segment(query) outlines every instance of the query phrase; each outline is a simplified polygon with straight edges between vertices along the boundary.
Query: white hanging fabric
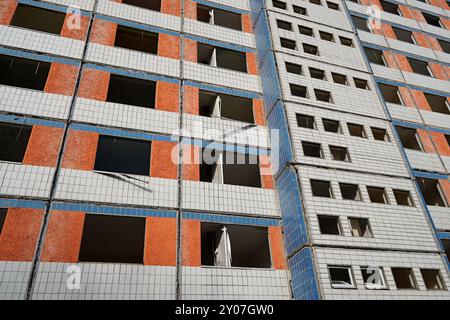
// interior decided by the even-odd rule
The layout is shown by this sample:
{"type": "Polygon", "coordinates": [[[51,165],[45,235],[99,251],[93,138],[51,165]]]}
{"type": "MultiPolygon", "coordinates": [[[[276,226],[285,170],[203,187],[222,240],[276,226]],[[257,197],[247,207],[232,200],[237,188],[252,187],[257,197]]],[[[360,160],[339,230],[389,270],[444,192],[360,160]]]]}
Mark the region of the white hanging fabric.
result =
{"type": "Polygon", "coordinates": [[[221,108],[222,100],[220,95],[219,94],[216,98],[211,116],[214,117],[220,118],[221,116],[221,108]]]}
{"type": "Polygon", "coordinates": [[[217,161],[214,169],[212,182],[218,184],[222,184],[223,182],[223,153],[218,151],[215,152],[219,152],[217,159],[217,161]]]}
{"type": "Polygon", "coordinates": [[[231,255],[231,244],[227,228],[225,226],[220,230],[222,230],[222,234],[219,242],[217,247],[215,251],[215,260],[214,262],[215,266],[231,267],[232,258],[231,255]]]}

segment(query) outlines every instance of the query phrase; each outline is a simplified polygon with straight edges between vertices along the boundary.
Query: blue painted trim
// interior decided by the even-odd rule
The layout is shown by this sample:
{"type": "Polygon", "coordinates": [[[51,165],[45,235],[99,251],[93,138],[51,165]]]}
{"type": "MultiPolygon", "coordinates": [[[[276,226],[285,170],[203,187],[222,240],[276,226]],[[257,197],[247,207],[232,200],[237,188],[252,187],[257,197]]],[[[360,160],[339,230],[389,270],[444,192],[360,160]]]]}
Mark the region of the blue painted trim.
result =
{"type": "Polygon", "coordinates": [[[446,239],[450,240],[450,232],[437,232],[437,235],[439,239],[446,239]]]}
{"type": "Polygon", "coordinates": [[[434,90],[423,87],[414,86],[406,83],[400,82],[393,80],[378,77],[374,77],[376,82],[378,83],[382,83],[391,85],[395,86],[404,87],[411,89],[428,93],[441,96],[450,97],[450,92],[444,92],[436,90],[434,90]]]}
{"type": "Polygon", "coordinates": [[[161,81],[169,83],[180,84],[180,80],[164,76],[138,71],[134,71],[124,70],[108,66],[102,66],[90,63],[84,64],[84,67],[92,69],[99,70],[107,72],[118,75],[146,80],[157,81],[161,81]]]}
{"type": "Polygon", "coordinates": [[[203,5],[219,9],[232,12],[239,14],[250,14],[250,12],[246,10],[241,9],[232,7],[217,3],[204,0],[193,0],[193,1],[202,5],[203,5]]]}
{"type": "Polygon", "coordinates": [[[89,213],[98,214],[113,215],[130,216],[151,217],[172,218],[176,218],[176,212],[169,210],[157,210],[151,209],[133,208],[123,207],[107,206],[87,204],[67,203],[62,203],[56,202],[51,205],[51,210],[55,210],[72,211],[89,213]]]}
{"type": "Polygon", "coordinates": [[[192,220],[199,220],[203,222],[208,222],[226,224],[248,225],[255,226],[261,226],[265,227],[274,226],[280,226],[280,220],[267,218],[261,218],[247,217],[226,215],[214,214],[203,213],[193,212],[185,212],[181,215],[183,219],[192,220]]]}
{"type": "Polygon", "coordinates": [[[0,121],[5,122],[18,124],[25,125],[40,125],[50,127],[60,128],[64,128],[65,124],[64,122],[53,121],[49,120],[45,120],[33,118],[11,115],[4,114],[0,114],[0,121]]]}
{"type": "Polygon", "coordinates": [[[262,97],[260,94],[252,92],[236,89],[221,87],[216,86],[212,85],[204,84],[198,82],[187,80],[183,82],[186,86],[190,86],[198,88],[207,91],[226,94],[231,95],[238,96],[251,99],[261,99],[262,97]]]}
{"type": "Polygon", "coordinates": [[[254,147],[246,146],[240,146],[214,141],[207,141],[199,139],[187,138],[183,138],[182,143],[186,145],[192,145],[207,149],[214,149],[220,151],[233,152],[246,154],[253,155],[270,155],[270,151],[266,149],[254,147]]]}
{"type": "Polygon", "coordinates": [[[392,123],[397,126],[405,127],[409,128],[427,130],[431,132],[435,132],[445,134],[450,134],[450,130],[448,129],[438,128],[424,125],[424,124],[413,122],[407,122],[402,120],[398,120],[396,120],[398,119],[392,120],[392,123]]]}
{"type": "MultiPolygon", "coordinates": [[[[32,0],[18,0],[18,3],[41,8],[60,12],[67,14],[67,6],[54,4],[44,2],[40,2],[32,0]]],[[[90,17],[91,13],[87,11],[81,10],[80,11],[81,15],[84,16],[90,17]]]]}
{"type": "Polygon", "coordinates": [[[0,207],[5,208],[21,208],[40,209],[44,209],[46,205],[45,201],[32,200],[12,199],[0,198],[0,207]]]}
{"type": "Polygon", "coordinates": [[[161,33],[170,35],[180,37],[180,33],[179,32],[166,29],[150,25],[148,25],[140,23],[121,19],[116,17],[112,17],[100,14],[96,14],[95,18],[115,23],[119,25],[126,26],[132,28],[155,33],[161,33]]]}
{"type": "Polygon", "coordinates": [[[45,62],[53,63],[55,62],[69,65],[73,65],[78,67],[80,64],[77,60],[73,60],[68,58],[63,58],[28,52],[20,50],[10,49],[4,47],[0,47],[0,54],[8,55],[23,58],[35,60],[45,62]]]}
{"type": "Polygon", "coordinates": [[[202,43],[217,47],[225,48],[228,49],[241,52],[248,52],[255,53],[256,51],[255,49],[239,45],[224,42],[205,38],[204,37],[193,35],[187,34],[186,33],[185,38],[193,40],[202,43]]]}
{"type": "Polygon", "coordinates": [[[444,174],[434,173],[426,172],[418,170],[412,170],[413,176],[416,177],[424,178],[442,180],[446,180],[450,177],[444,174]]]}

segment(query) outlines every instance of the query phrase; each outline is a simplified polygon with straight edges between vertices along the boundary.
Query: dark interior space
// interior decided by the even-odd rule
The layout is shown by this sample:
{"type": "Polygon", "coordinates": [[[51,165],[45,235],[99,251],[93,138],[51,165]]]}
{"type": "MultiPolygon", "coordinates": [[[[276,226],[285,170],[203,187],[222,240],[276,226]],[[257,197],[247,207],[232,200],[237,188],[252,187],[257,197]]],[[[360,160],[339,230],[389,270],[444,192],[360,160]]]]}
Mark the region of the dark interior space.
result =
{"type": "Polygon", "coordinates": [[[142,30],[128,27],[120,25],[118,25],[116,35],[115,42],[114,46],[142,52],[152,54],[157,54],[158,50],[158,39],[159,37],[157,33],[142,30]]]}
{"type": "Polygon", "coordinates": [[[447,207],[448,204],[443,194],[438,180],[422,178],[417,178],[417,182],[418,182],[421,193],[427,205],[434,206],[447,207]]]}
{"type": "Polygon", "coordinates": [[[122,3],[127,4],[146,9],[157,11],[161,11],[161,0],[122,0],[122,3]]]}
{"type": "Polygon", "coordinates": [[[6,208],[0,208],[0,235],[1,233],[4,225],[4,221],[5,222],[8,209],[6,208]]]}
{"type": "Polygon", "coordinates": [[[64,13],[32,6],[27,5],[19,3],[17,7],[11,22],[11,25],[28,29],[59,35],[61,32],[65,19],[66,15],[64,13]]]}
{"type": "Polygon", "coordinates": [[[32,128],[31,126],[0,122],[0,160],[5,161],[18,162],[22,162],[26,151],[29,139],[31,134],[32,128]]]}
{"type": "Polygon", "coordinates": [[[106,102],[111,102],[148,108],[155,108],[156,88],[156,81],[145,80],[111,74],[110,79],[107,98],[106,102]]]}

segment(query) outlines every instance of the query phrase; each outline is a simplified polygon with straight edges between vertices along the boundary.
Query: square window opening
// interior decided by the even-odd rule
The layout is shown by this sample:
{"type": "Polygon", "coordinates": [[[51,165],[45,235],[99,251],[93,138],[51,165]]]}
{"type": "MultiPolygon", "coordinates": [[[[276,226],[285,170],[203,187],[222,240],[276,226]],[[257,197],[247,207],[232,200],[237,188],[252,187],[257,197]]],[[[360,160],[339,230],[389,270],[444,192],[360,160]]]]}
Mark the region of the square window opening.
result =
{"type": "Polygon", "coordinates": [[[342,129],[339,121],[327,119],[322,119],[323,124],[325,132],[330,132],[340,134],[342,134],[342,129]]]}
{"type": "Polygon", "coordinates": [[[389,203],[385,189],[386,188],[376,187],[369,187],[368,185],[367,190],[371,202],[374,203],[388,204],[389,203]]]}
{"type": "Polygon", "coordinates": [[[390,138],[386,130],[387,129],[371,127],[371,129],[374,139],[380,141],[390,142],[390,138]]]}
{"type": "Polygon", "coordinates": [[[353,184],[339,183],[341,194],[343,199],[348,200],[360,201],[362,200],[360,192],[358,185],[353,184]]]}
{"type": "Polygon", "coordinates": [[[341,226],[340,227],[339,217],[337,216],[329,216],[319,215],[318,218],[319,226],[321,234],[332,235],[342,235],[341,226]]]}
{"type": "Polygon", "coordinates": [[[313,78],[322,80],[326,81],[326,79],[325,72],[322,70],[310,67],[309,66],[310,77],[313,78]]]}
{"type": "Polygon", "coordinates": [[[347,148],[343,147],[334,146],[330,146],[330,151],[332,158],[332,160],[339,161],[349,162],[351,161],[349,153],[347,148]]]}
{"type": "Polygon", "coordinates": [[[397,203],[397,205],[408,206],[414,206],[411,196],[409,191],[399,190],[395,190],[394,188],[393,192],[397,203]]]}
{"type": "Polygon", "coordinates": [[[300,34],[305,35],[310,37],[314,37],[313,29],[305,26],[299,25],[298,27],[300,34]]]}
{"type": "Polygon", "coordinates": [[[304,86],[297,85],[293,84],[290,84],[290,90],[292,95],[298,97],[304,98],[308,98],[307,92],[307,88],[304,86]]]}
{"type": "Polygon", "coordinates": [[[336,73],[332,73],[332,77],[335,84],[336,83],[349,86],[348,85],[347,77],[344,75],[336,73]]]}
{"type": "Polygon", "coordinates": [[[32,126],[22,125],[4,122],[0,122],[0,161],[6,161],[20,163],[22,162],[25,155],[29,140],[32,130],[32,126]]]}
{"type": "Polygon", "coordinates": [[[332,96],[331,97],[331,92],[317,89],[314,89],[314,92],[317,100],[320,101],[324,102],[333,103],[332,96]]]}
{"type": "Polygon", "coordinates": [[[114,46],[131,50],[136,51],[152,54],[157,54],[158,48],[158,41],[159,35],[156,33],[128,27],[122,25],[118,25],[116,35],[115,42],[114,46]]]}
{"type": "Polygon", "coordinates": [[[333,34],[327,32],[321,31],[319,31],[320,38],[323,40],[331,42],[335,42],[333,34]]]}
{"type": "Polygon", "coordinates": [[[447,207],[448,205],[447,200],[444,195],[442,188],[438,180],[422,178],[418,178],[417,180],[422,195],[427,205],[432,206],[447,207]]]}
{"type": "Polygon", "coordinates": [[[309,129],[316,129],[316,126],[314,117],[312,116],[301,114],[296,114],[296,118],[298,127],[308,128],[309,129]]]}
{"type": "Polygon", "coordinates": [[[288,39],[284,38],[280,38],[281,47],[288,49],[295,50],[297,49],[296,42],[293,40],[288,39]]]}
{"type": "Polygon", "coordinates": [[[349,218],[349,221],[352,234],[353,237],[357,237],[372,238],[373,236],[369,222],[369,220],[364,218],[349,218]]]}
{"type": "Polygon", "coordinates": [[[366,133],[363,125],[348,123],[347,125],[350,135],[352,136],[364,138],[367,138],[367,134],[366,133]]]}
{"type": "Polygon", "coordinates": [[[324,158],[322,149],[321,144],[306,142],[302,142],[302,147],[304,156],[311,157],[320,158],[324,158]]]}
{"type": "Polygon", "coordinates": [[[305,53],[313,55],[319,56],[319,52],[317,47],[316,46],[303,43],[303,49],[305,53]]]}
{"type": "Polygon", "coordinates": [[[285,63],[286,67],[286,71],[289,73],[297,74],[298,75],[302,75],[302,66],[297,64],[287,62],[285,63]]]}
{"type": "Polygon", "coordinates": [[[417,289],[417,286],[415,278],[413,272],[411,268],[391,268],[391,269],[397,289],[417,289]]]}
{"type": "Polygon", "coordinates": [[[108,92],[106,101],[116,103],[154,109],[155,108],[156,90],[156,82],[154,81],[140,79],[116,75],[111,73],[110,78],[108,92]]]}
{"type": "Polygon", "coordinates": [[[329,266],[328,269],[330,277],[331,282],[331,286],[334,288],[341,289],[350,289],[355,287],[352,271],[351,267],[347,266],[329,266]]]}
{"type": "Polygon", "coordinates": [[[311,180],[310,182],[313,196],[320,197],[330,198],[334,198],[334,196],[332,190],[331,184],[329,181],[317,180],[311,180]]]}

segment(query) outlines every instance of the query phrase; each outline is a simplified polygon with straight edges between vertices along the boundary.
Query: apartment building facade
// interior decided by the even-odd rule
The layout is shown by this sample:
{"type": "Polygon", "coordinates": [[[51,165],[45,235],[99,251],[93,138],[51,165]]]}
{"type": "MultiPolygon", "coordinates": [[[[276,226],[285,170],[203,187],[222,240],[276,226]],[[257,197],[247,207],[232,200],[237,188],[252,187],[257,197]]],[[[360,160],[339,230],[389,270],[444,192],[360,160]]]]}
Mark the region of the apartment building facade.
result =
{"type": "Polygon", "coordinates": [[[449,299],[448,255],[450,236],[449,132],[449,6],[444,0],[375,2],[277,0],[160,0],[3,0],[0,4],[0,298],[7,299],[449,299]]]}

